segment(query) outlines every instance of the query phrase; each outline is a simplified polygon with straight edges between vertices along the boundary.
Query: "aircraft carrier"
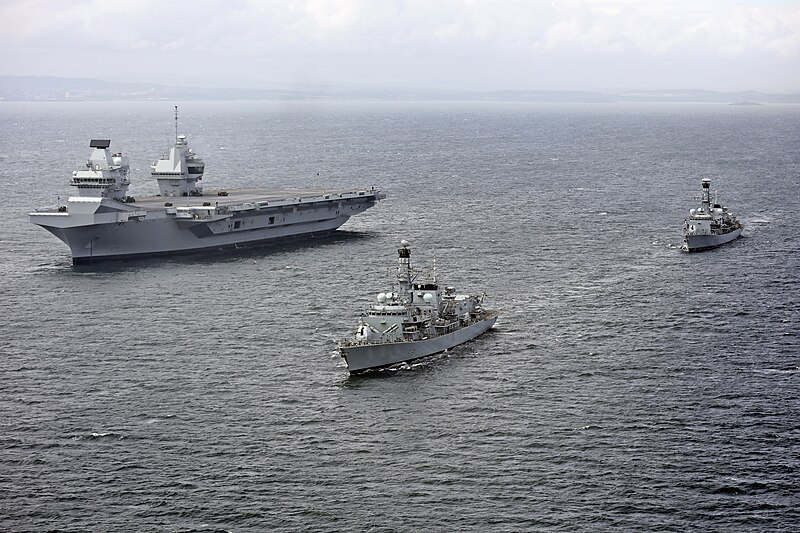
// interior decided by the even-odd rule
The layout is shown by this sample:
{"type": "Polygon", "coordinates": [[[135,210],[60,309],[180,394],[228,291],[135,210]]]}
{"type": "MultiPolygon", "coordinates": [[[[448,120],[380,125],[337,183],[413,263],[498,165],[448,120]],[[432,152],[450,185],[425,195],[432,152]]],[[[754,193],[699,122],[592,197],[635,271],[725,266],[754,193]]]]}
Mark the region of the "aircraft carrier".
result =
{"type": "Polygon", "coordinates": [[[158,182],[161,195],[138,199],[127,195],[130,183],[128,158],[120,153],[111,153],[109,139],[92,140],[90,146],[93,150],[85,166],[73,173],[69,184],[77,189],[77,195],[56,206],[38,209],[28,215],[31,222],[44,228],[68,245],[74,264],[163,255],[232,249],[261,245],[277,241],[290,241],[326,235],[340,227],[352,216],[364,212],[386,196],[373,186],[367,189],[247,189],[204,191],[200,185],[205,167],[203,160],[189,147],[185,135],[177,135],[177,107],[175,143],[167,155],[154,162],[151,174],[158,182]]]}

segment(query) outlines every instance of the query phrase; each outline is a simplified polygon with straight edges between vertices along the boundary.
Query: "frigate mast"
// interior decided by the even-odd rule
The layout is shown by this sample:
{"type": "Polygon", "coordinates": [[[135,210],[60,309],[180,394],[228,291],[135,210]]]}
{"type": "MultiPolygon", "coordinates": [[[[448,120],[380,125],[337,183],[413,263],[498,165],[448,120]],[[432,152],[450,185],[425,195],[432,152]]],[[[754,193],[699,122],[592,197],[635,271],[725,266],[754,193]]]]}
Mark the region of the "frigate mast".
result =
{"type": "Polygon", "coordinates": [[[702,205],[706,210],[710,211],[711,206],[712,202],[712,198],[710,190],[710,179],[705,177],[702,181],[702,196],[701,201],[702,205]]]}
{"type": "Polygon", "coordinates": [[[410,290],[413,279],[413,272],[410,260],[411,254],[409,247],[410,243],[405,240],[401,240],[401,249],[398,249],[398,266],[397,271],[398,283],[401,290],[404,293],[410,290]]]}

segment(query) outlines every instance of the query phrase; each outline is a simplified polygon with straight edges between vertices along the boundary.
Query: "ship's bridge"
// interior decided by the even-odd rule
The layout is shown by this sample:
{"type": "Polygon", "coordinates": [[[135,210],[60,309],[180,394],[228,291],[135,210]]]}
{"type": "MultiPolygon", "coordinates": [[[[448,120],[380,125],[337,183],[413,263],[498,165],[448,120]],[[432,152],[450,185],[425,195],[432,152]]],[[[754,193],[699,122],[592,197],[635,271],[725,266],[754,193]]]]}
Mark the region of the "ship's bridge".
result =
{"type": "Polygon", "coordinates": [[[116,199],[123,199],[130,183],[128,175],[129,169],[128,158],[120,153],[111,154],[109,150],[110,140],[104,139],[90,141],[90,147],[94,149],[84,168],[74,172],[69,184],[77,187],[79,196],[100,197],[108,197],[116,199]]]}

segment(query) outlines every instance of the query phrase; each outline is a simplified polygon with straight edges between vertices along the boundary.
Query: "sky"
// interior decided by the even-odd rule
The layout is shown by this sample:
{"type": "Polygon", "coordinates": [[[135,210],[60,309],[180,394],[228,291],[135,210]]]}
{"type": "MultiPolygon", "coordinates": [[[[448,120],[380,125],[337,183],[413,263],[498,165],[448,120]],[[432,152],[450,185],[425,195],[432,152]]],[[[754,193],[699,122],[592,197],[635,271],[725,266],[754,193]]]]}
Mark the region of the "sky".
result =
{"type": "Polygon", "coordinates": [[[298,88],[321,85],[354,88],[407,88],[480,91],[497,90],[574,90],[578,91],[688,89],[731,91],[800,92],[800,0],[211,0],[0,0],[0,75],[53,76],[205,87],[270,88],[298,88]]]}

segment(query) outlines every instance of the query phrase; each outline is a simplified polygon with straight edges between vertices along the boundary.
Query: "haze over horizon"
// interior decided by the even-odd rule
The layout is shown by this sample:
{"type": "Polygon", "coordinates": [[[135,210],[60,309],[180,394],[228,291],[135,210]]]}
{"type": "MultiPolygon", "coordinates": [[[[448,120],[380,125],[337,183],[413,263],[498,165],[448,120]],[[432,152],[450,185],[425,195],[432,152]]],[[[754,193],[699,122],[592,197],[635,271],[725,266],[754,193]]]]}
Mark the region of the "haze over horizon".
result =
{"type": "Polygon", "coordinates": [[[682,88],[721,91],[791,92],[800,90],[800,2],[787,0],[636,1],[626,0],[439,0],[296,0],[203,0],[192,3],[120,0],[114,2],[37,0],[5,0],[0,7],[0,75],[76,77],[111,81],[241,88],[299,87],[318,84],[373,88],[410,87],[451,90],[648,90],[682,88]]]}

